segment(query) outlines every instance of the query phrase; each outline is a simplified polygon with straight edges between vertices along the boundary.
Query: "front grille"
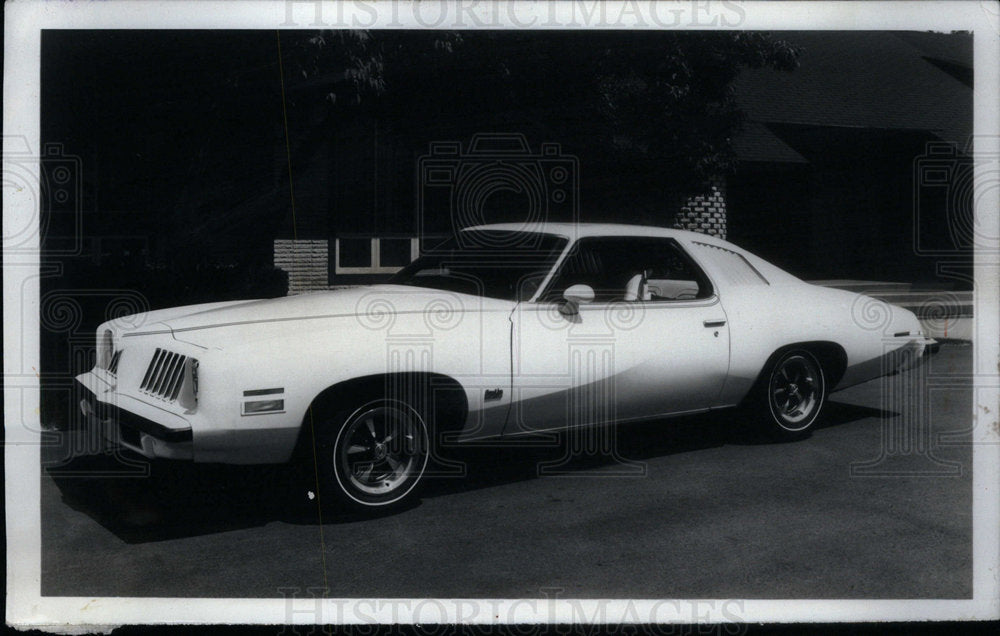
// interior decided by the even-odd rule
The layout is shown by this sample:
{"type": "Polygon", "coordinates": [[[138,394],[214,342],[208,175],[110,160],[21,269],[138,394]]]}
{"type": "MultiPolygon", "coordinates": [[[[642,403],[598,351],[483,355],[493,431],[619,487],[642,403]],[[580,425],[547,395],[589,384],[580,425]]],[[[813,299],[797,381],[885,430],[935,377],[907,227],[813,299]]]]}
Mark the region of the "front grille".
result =
{"type": "Polygon", "coordinates": [[[140,385],[140,390],[150,395],[169,401],[176,400],[182,385],[188,357],[157,348],[140,385]]]}

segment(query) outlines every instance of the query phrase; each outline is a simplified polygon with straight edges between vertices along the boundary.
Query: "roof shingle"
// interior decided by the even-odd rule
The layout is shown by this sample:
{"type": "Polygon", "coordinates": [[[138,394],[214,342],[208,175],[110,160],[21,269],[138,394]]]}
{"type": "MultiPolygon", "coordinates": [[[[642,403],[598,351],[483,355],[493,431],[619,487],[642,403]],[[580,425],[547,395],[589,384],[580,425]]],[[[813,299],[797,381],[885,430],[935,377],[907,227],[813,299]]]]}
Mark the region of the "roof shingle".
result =
{"type": "Polygon", "coordinates": [[[949,34],[905,32],[836,31],[832,32],[784,32],[778,36],[802,48],[799,68],[789,73],[768,69],[745,69],[734,83],[737,97],[748,118],[747,127],[734,142],[740,160],[788,162],[794,160],[796,153],[761,124],[782,123],[860,128],[924,130],[964,148],[972,130],[972,90],[958,79],[930,61],[935,58],[960,67],[972,67],[972,37],[966,33],[949,34]]]}

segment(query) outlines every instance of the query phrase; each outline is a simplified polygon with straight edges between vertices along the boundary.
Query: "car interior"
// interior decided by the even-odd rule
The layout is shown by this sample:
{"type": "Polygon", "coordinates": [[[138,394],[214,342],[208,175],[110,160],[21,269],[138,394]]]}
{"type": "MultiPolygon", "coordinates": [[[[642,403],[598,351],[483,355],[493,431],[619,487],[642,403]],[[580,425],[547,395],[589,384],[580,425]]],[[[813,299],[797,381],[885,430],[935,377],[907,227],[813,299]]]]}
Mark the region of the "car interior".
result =
{"type": "Polygon", "coordinates": [[[683,254],[680,247],[672,239],[659,239],[624,237],[583,238],[573,247],[545,296],[546,300],[558,301],[565,290],[572,285],[584,284],[594,289],[594,302],[680,301],[703,298],[711,295],[711,286],[704,274],[683,254]]]}

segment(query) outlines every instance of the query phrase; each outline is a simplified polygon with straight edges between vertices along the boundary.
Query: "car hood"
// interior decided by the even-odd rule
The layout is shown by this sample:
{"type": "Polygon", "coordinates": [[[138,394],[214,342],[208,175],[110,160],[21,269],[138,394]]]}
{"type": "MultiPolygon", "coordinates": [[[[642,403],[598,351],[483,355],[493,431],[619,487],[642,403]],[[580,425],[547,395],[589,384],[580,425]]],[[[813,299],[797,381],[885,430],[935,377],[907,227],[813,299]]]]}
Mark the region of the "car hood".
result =
{"type": "Polygon", "coordinates": [[[205,347],[222,348],[235,343],[242,343],[308,331],[344,330],[354,326],[374,331],[387,328],[403,315],[414,315],[421,320],[424,313],[447,314],[488,309],[495,310],[512,309],[515,303],[445,291],[396,285],[373,285],[271,299],[181,308],[179,312],[160,318],[150,331],[170,331],[175,339],[205,347]]]}

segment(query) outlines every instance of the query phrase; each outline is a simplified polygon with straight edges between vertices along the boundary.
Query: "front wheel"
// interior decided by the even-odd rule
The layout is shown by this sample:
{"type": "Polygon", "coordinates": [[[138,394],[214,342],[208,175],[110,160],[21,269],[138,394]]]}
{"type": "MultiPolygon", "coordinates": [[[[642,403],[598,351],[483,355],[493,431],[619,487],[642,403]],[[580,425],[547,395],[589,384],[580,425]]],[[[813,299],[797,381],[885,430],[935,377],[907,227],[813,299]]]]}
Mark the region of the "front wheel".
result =
{"type": "Polygon", "coordinates": [[[825,378],[822,366],[815,356],[807,350],[801,349],[784,352],[770,367],[759,387],[758,403],[759,417],[765,434],[773,438],[789,440],[806,436],[820,415],[826,398],[825,378]]]}
{"type": "Polygon", "coordinates": [[[372,510],[400,504],[414,496],[427,466],[429,444],[427,426],[417,411],[401,401],[389,400],[373,400],[349,412],[345,410],[325,423],[318,439],[317,458],[318,475],[323,495],[331,495],[339,502],[353,509],[372,510]]]}

